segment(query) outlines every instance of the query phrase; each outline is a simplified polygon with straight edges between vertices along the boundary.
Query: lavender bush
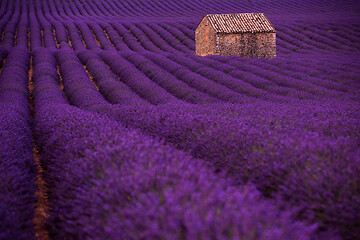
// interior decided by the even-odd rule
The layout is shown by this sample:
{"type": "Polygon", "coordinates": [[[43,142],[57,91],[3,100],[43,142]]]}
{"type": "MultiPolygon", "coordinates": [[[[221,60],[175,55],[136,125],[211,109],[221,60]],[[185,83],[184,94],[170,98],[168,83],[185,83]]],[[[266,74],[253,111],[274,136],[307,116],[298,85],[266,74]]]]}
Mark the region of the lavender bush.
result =
{"type": "Polygon", "coordinates": [[[33,224],[34,212],[34,206],[36,199],[35,194],[36,190],[35,183],[35,179],[36,173],[32,155],[33,143],[32,135],[30,127],[30,111],[28,101],[28,91],[26,87],[27,72],[29,60],[29,54],[26,48],[16,47],[10,53],[7,58],[0,77],[0,148],[0,239],[35,239],[33,224]]]}

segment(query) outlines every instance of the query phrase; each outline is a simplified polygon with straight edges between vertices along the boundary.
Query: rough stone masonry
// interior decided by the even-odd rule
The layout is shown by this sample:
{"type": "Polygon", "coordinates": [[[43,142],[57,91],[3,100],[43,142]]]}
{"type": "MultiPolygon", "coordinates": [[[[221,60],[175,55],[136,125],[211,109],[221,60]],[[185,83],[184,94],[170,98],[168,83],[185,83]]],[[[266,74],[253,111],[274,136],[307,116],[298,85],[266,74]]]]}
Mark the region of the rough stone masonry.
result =
{"type": "Polygon", "coordinates": [[[244,57],[267,58],[271,58],[276,57],[276,31],[269,21],[263,13],[239,13],[237,14],[211,14],[204,16],[195,32],[196,54],[201,56],[212,55],[220,55],[225,56],[236,55],[244,57]]]}

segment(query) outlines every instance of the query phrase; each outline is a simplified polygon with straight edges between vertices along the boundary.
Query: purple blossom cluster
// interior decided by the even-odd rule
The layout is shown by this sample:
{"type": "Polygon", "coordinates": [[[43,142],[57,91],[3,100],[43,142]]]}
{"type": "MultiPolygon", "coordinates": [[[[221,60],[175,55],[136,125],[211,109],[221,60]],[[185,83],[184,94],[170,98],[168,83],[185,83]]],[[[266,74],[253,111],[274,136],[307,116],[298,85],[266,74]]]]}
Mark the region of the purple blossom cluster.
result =
{"type": "Polygon", "coordinates": [[[180,0],[172,1],[118,0],[87,1],[81,0],[3,0],[0,6],[0,239],[164,239],[337,240],[360,239],[360,83],[359,52],[360,46],[359,1],[309,0],[279,2],[253,1],[180,0]],[[195,55],[195,31],[204,14],[240,12],[264,12],[276,29],[277,57],[272,59],[255,59],[216,55],[203,57],[195,55]]]}

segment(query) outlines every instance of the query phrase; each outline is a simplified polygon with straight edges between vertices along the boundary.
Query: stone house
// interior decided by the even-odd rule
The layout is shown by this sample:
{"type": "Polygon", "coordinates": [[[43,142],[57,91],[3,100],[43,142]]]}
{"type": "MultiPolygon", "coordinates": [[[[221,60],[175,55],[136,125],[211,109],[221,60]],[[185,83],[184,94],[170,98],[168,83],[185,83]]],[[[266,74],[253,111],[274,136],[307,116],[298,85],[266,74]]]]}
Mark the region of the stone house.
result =
{"type": "Polygon", "coordinates": [[[196,54],[201,56],[212,55],[221,55],[223,56],[236,55],[244,57],[267,58],[271,58],[276,57],[276,31],[272,25],[263,13],[238,13],[236,14],[208,14],[203,17],[195,32],[196,54]]]}

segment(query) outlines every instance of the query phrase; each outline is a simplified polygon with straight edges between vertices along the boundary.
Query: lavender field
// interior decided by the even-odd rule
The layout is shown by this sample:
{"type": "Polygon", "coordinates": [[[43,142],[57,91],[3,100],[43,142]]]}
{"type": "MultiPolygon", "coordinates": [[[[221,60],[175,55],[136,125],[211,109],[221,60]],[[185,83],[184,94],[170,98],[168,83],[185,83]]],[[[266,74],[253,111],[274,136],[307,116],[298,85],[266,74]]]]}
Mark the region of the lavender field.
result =
{"type": "Polygon", "coordinates": [[[1,0],[0,7],[0,240],[27,239],[190,239],[293,240],[360,240],[360,2],[355,0],[228,0],[5,0],[1,0]],[[195,55],[194,32],[203,16],[210,13],[264,13],[276,29],[277,58],[259,59],[217,55],[202,57],[195,55]]]}

